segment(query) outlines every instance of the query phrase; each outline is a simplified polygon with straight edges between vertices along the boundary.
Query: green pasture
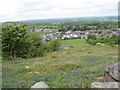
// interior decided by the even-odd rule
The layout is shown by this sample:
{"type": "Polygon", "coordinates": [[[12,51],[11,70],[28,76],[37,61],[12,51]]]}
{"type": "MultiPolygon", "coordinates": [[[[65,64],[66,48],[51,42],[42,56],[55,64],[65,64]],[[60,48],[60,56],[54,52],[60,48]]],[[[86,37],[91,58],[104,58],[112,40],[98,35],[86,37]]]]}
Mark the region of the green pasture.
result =
{"type": "Polygon", "coordinates": [[[81,46],[85,45],[86,41],[83,39],[73,39],[69,40],[61,40],[61,44],[65,46],[81,46]]]}

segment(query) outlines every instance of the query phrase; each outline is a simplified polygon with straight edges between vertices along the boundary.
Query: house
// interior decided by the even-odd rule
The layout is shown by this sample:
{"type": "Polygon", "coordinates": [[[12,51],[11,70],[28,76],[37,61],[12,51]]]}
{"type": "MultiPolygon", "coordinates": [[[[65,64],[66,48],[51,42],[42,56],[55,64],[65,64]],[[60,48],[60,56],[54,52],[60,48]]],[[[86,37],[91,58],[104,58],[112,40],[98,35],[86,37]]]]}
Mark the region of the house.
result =
{"type": "MultiPolygon", "coordinates": [[[[79,38],[79,37],[83,39],[87,39],[88,35],[94,35],[97,37],[95,38],[104,37],[110,37],[114,35],[118,36],[120,31],[105,30],[93,30],[79,31],[74,31],[70,30],[66,32],[65,33],[64,35],[60,34],[62,33],[54,30],[55,29],[45,29],[42,31],[51,32],[56,31],[54,33],[46,34],[40,36],[43,38],[43,41],[48,40],[62,39],[66,39],[79,38]],[[102,33],[100,34],[96,32],[98,31],[102,31],[102,33]],[[106,34],[108,33],[106,32],[112,32],[110,33],[106,34]]],[[[42,30],[40,29],[35,29],[36,32],[37,30],[37,32],[42,30]]]]}

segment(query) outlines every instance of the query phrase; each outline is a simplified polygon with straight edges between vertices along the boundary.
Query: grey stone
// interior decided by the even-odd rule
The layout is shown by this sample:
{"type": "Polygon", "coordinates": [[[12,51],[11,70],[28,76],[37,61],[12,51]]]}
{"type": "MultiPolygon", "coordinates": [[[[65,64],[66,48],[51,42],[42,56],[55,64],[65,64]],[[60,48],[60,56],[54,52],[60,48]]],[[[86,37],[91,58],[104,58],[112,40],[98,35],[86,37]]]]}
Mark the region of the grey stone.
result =
{"type": "Polygon", "coordinates": [[[50,88],[43,82],[39,82],[35,84],[30,88],[50,88]]]}
{"type": "Polygon", "coordinates": [[[116,63],[116,65],[115,63],[111,69],[110,68],[109,74],[115,79],[119,81],[120,81],[118,77],[119,77],[118,74],[119,76],[120,70],[119,71],[120,68],[118,68],[118,64],[120,64],[120,63],[116,63]]]}
{"type": "Polygon", "coordinates": [[[118,76],[120,72],[120,62],[117,63],[113,64],[112,64],[107,67],[105,71],[105,76],[104,81],[106,82],[109,81],[107,82],[112,81],[120,81],[119,76],[118,76]]]}
{"type": "Polygon", "coordinates": [[[92,88],[118,88],[119,85],[117,84],[120,84],[119,82],[93,82],[91,85],[92,88]]]}

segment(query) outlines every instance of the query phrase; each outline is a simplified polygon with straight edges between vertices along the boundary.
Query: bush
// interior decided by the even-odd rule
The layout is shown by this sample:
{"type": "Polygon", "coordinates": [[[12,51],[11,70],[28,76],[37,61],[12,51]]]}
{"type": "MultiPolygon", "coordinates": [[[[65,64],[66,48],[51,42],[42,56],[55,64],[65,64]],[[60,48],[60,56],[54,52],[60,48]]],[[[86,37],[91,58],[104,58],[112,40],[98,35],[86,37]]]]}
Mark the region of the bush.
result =
{"type": "Polygon", "coordinates": [[[59,40],[52,40],[49,44],[49,51],[55,51],[59,50],[59,48],[61,44],[59,40]]]}
{"type": "Polygon", "coordinates": [[[117,36],[113,35],[112,37],[108,37],[106,38],[102,37],[95,39],[97,40],[93,39],[89,39],[85,40],[87,41],[87,43],[94,45],[98,43],[103,43],[107,45],[113,46],[114,45],[119,44],[119,36],[117,36]]]}
{"type": "Polygon", "coordinates": [[[94,35],[88,35],[87,40],[87,41],[91,39],[94,40],[96,40],[96,36],[94,35]]]}
{"type": "Polygon", "coordinates": [[[31,44],[29,51],[29,57],[36,57],[43,56],[44,52],[44,48],[42,47],[45,45],[43,45],[41,37],[34,35],[32,36],[31,37],[31,42],[30,40],[31,44]]]}

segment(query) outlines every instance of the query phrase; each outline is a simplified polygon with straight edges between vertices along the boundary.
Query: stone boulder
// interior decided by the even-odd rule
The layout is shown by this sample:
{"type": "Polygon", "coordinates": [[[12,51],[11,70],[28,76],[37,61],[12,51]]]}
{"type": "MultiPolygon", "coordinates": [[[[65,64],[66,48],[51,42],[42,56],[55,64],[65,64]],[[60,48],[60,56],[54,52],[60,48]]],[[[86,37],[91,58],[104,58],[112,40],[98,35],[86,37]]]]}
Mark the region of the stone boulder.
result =
{"type": "Polygon", "coordinates": [[[106,82],[119,82],[120,81],[119,77],[120,71],[120,62],[114,64],[112,64],[107,67],[105,71],[105,76],[103,81],[106,82]]]}
{"type": "Polygon", "coordinates": [[[43,82],[39,82],[35,84],[30,88],[50,88],[43,82]]]}
{"type": "Polygon", "coordinates": [[[120,72],[120,62],[117,63],[113,64],[112,64],[108,66],[105,70],[105,76],[103,80],[103,82],[95,82],[91,83],[91,87],[94,88],[120,88],[118,87],[120,83],[120,76],[119,78],[120,72]]]}
{"type": "Polygon", "coordinates": [[[91,84],[91,88],[118,88],[119,84],[119,82],[94,82],[91,84]]]}

